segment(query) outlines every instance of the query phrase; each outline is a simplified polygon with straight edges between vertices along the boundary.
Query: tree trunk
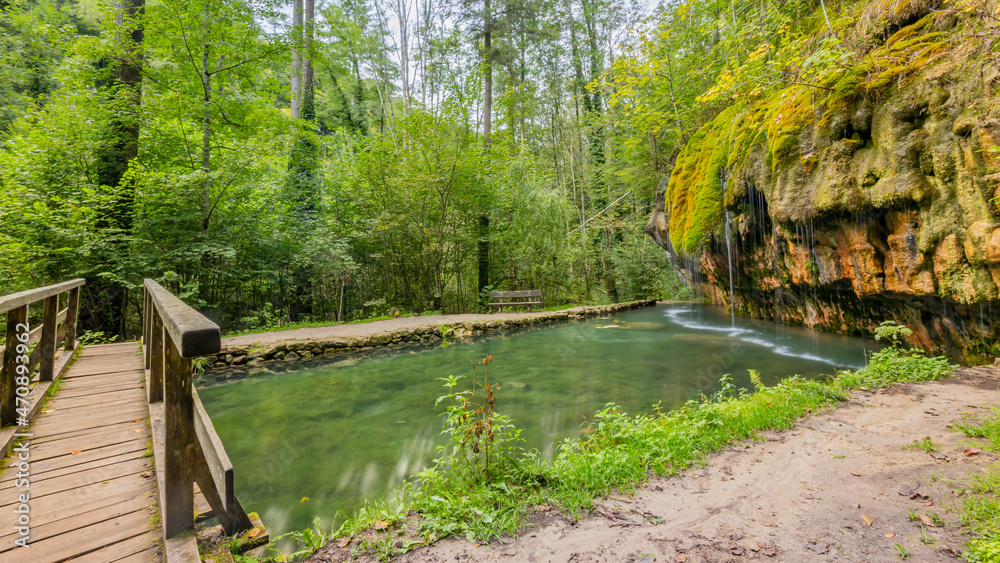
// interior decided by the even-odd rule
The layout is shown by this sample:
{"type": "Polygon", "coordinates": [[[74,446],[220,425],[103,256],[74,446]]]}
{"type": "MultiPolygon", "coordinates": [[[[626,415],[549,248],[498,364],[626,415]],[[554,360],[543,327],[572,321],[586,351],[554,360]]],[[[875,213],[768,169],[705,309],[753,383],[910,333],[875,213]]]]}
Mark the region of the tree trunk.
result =
{"type": "Polygon", "coordinates": [[[484,61],[486,65],[484,83],[484,102],[483,123],[484,147],[488,152],[491,142],[492,104],[493,61],[492,44],[492,27],[491,0],[484,0],[484,61]]]}
{"type": "MultiPolygon", "coordinates": [[[[484,56],[486,69],[484,85],[483,140],[485,152],[489,152],[491,144],[492,102],[492,87],[493,69],[491,0],[484,0],[484,56]]],[[[477,221],[478,229],[478,289],[480,299],[484,290],[489,284],[490,256],[490,239],[489,231],[490,221],[488,209],[482,209],[477,221]]]]}
{"type": "Polygon", "coordinates": [[[292,53],[291,84],[292,95],[291,106],[291,116],[296,119],[300,117],[302,98],[303,92],[302,88],[303,62],[302,50],[303,14],[303,0],[294,0],[293,4],[292,53]]]}
{"type": "MultiPolygon", "coordinates": [[[[110,250],[96,254],[96,267],[102,271],[116,270],[116,263],[128,260],[130,239],[133,227],[136,183],[134,178],[127,174],[130,164],[138,155],[143,62],[142,49],[144,38],[144,0],[122,0],[118,3],[116,18],[118,42],[123,48],[120,58],[112,63],[114,73],[111,88],[112,95],[119,101],[125,100],[128,104],[119,104],[109,124],[109,140],[97,156],[96,170],[98,184],[114,190],[110,206],[103,210],[96,226],[110,243],[110,250]]],[[[94,310],[85,311],[82,320],[86,327],[125,338],[128,301],[128,290],[120,281],[95,276],[88,280],[94,310]]]]}

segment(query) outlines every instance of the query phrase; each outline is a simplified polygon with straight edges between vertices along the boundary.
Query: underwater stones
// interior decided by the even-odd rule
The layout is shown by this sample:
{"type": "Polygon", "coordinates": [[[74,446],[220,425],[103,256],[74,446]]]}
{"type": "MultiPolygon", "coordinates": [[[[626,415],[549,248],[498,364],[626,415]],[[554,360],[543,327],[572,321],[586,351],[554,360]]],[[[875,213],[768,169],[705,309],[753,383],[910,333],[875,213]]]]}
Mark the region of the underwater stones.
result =
{"type": "Polygon", "coordinates": [[[292,351],[287,353],[284,357],[285,362],[286,361],[294,361],[300,359],[300,357],[296,352],[292,351]]]}

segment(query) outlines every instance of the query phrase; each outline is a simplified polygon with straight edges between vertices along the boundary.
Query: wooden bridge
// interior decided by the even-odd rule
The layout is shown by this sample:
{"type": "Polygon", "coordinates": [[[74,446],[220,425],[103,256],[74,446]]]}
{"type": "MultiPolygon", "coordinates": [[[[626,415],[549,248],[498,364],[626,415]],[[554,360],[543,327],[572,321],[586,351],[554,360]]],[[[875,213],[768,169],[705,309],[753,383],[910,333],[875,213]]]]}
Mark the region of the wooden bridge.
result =
{"type": "MultiPolygon", "coordinates": [[[[6,313],[6,337],[0,355],[0,443],[7,454],[0,476],[0,562],[201,562],[197,529],[205,537],[219,535],[202,523],[214,518],[223,532],[242,553],[269,541],[261,522],[244,510],[234,492],[233,468],[192,384],[192,357],[218,352],[221,342],[219,327],[151,280],[145,282],[142,342],[88,346],[80,353],[75,340],[82,279],[64,283],[0,297],[0,314],[6,313]],[[42,303],[40,318],[31,305],[42,303]],[[31,329],[37,316],[42,325],[31,329]]],[[[205,562],[233,561],[227,545],[208,546],[205,562]]]]}

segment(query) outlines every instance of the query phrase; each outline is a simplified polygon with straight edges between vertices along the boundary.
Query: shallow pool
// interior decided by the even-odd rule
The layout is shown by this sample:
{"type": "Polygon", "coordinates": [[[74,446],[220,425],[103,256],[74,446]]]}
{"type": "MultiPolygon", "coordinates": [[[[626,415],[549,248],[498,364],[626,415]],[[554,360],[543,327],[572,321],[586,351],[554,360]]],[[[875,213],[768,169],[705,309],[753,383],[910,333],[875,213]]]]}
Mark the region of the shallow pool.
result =
{"type": "Polygon", "coordinates": [[[494,408],[514,418],[527,441],[526,446],[551,453],[557,439],[578,436],[588,417],[611,401],[630,413],[647,412],[658,402],[666,410],[717,388],[720,375],[730,373],[738,387],[750,387],[747,369],[759,369],[766,385],[792,373],[814,378],[864,364],[864,350],[878,347],[871,340],[746,319],[732,319],[721,309],[709,306],[667,305],[621,313],[613,317],[547,325],[461,342],[379,351],[327,360],[265,364],[270,370],[253,374],[231,370],[214,372],[198,382],[200,395],[236,469],[236,489],[244,506],[260,513],[273,535],[308,526],[316,515],[329,525],[340,511],[347,513],[423,468],[434,459],[443,421],[433,403],[445,390],[441,377],[472,374],[471,363],[491,354],[490,381],[502,384],[494,408]]]}

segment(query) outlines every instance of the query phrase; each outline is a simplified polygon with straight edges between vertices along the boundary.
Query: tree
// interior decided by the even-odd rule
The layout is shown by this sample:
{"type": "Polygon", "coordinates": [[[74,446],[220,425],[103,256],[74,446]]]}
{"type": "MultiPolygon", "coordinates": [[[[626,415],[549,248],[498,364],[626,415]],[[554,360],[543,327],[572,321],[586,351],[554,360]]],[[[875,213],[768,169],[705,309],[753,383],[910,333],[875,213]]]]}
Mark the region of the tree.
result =
{"type": "Polygon", "coordinates": [[[109,335],[126,336],[126,323],[129,282],[115,273],[118,261],[128,261],[133,225],[137,174],[129,169],[135,166],[139,151],[143,60],[142,49],[144,33],[144,0],[122,0],[115,6],[115,19],[111,34],[115,52],[103,60],[107,68],[108,79],[104,87],[108,89],[111,119],[107,126],[106,140],[97,155],[96,178],[98,185],[110,194],[107,207],[101,211],[96,226],[99,236],[110,243],[95,255],[99,268],[88,280],[90,289],[83,313],[84,322],[109,335]]]}

